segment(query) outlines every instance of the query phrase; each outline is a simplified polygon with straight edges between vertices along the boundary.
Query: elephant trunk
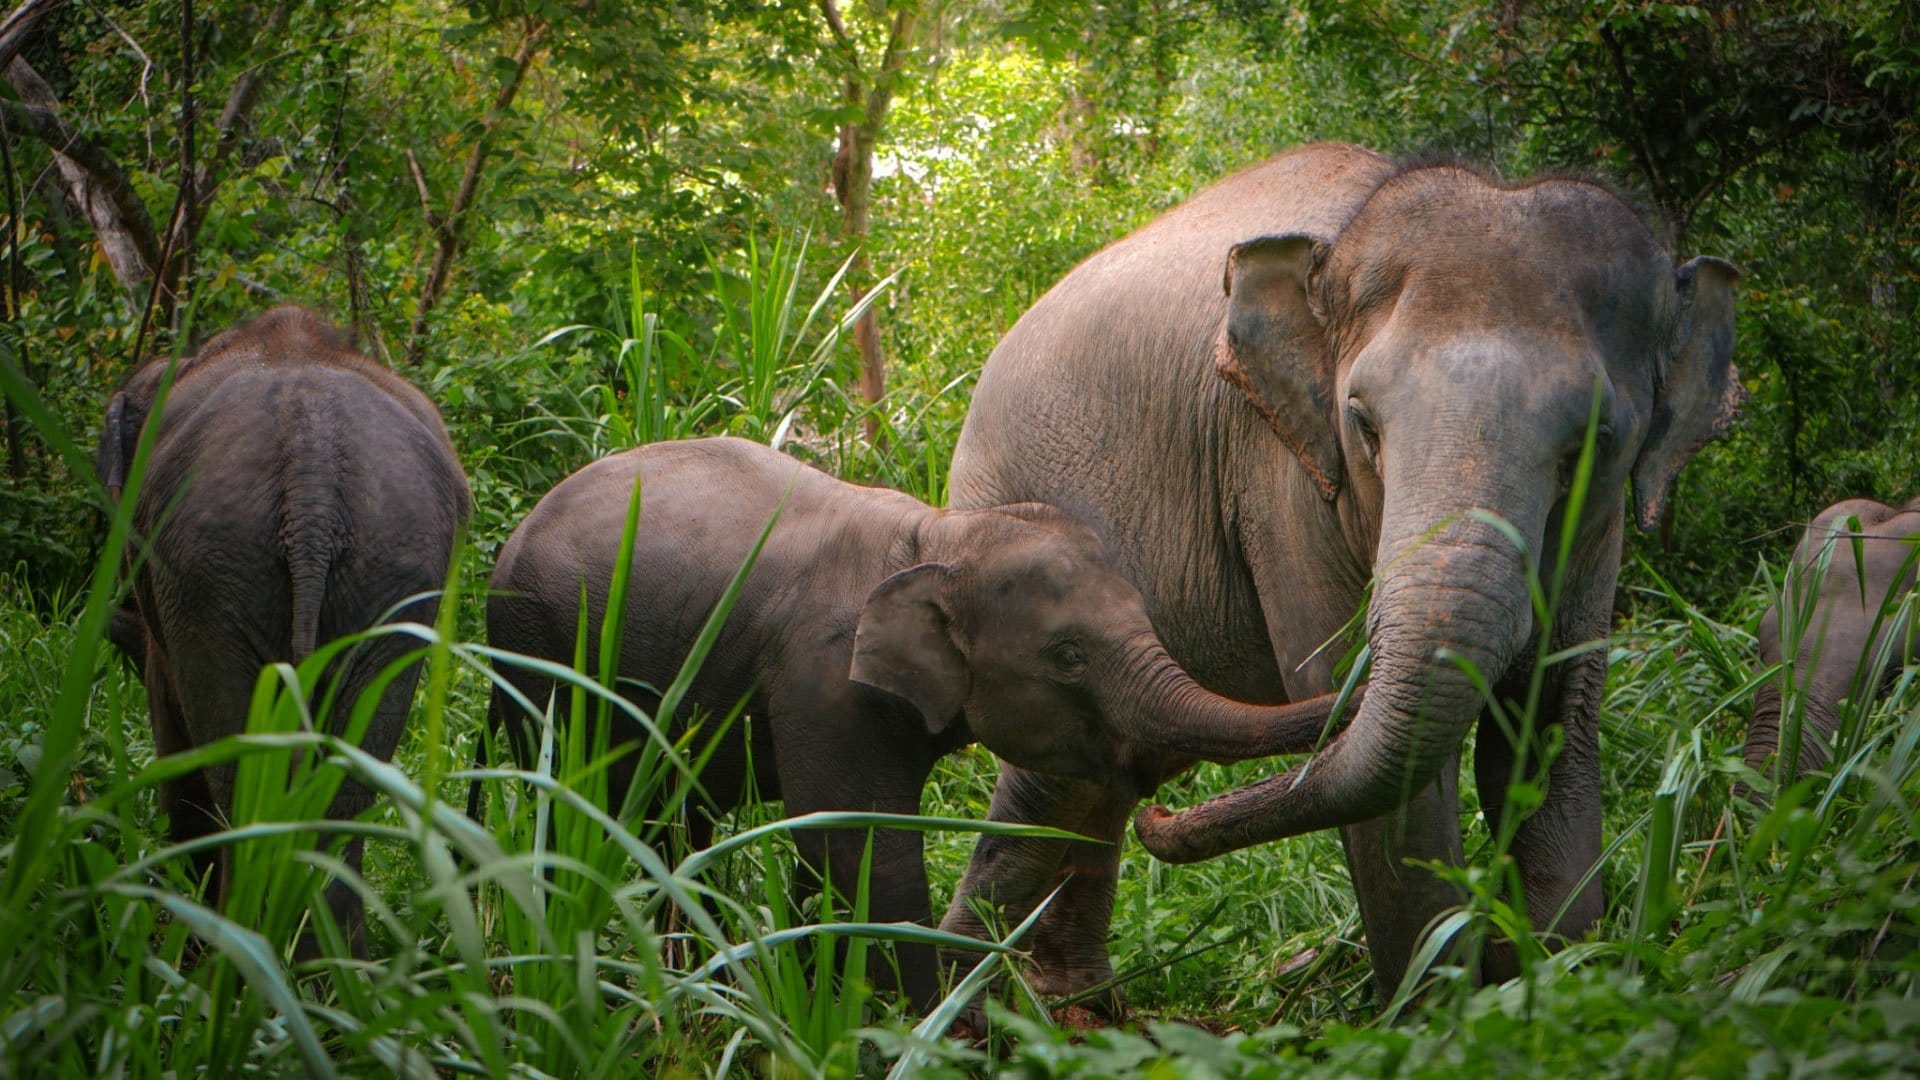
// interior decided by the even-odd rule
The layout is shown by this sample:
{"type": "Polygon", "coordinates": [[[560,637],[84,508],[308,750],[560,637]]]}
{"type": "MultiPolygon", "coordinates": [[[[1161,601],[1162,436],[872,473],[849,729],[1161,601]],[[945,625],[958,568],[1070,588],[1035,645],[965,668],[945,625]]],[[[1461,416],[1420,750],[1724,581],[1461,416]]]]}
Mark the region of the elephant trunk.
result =
{"type": "MultiPolygon", "coordinates": [[[[1225,763],[1313,750],[1335,732],[1333,710],[1339,695],[1329,694],[1298,703],[1275,705],[1245,704],[1217,694],[1196,682],[1171,656],[1157,637],[1143,632],[1127,650],[1123,665],[1128,675],[1120,681],[1122,700],[1112,709],[1123,737],[1157,753],[1225,763]]],[[[1363,698],[1357,690],[1339,721],[1351,716],[1363,698]]]]}
{"type": "Polygon", "coordinates": [[[1474,675],[1490,684],[1498,679],[1531,633],[1532,617],[1523,558],[1501,530],[1479,519],[1457,514],[1433,535],[1389,516],[1382,533],[1400,541],[1382,544],[1383,568],[1369,616],[1373,666],[1367,697],[1350,727],[1317,756],[1298,768],[1176,814],[1152,805],[1136,818],[1137,832],[1146,847],[1162,860],[1189,863],[1260,843],[1377,817],[1403,805],[1430,784],[1457,751],[1483,703],[1474,675]]]}
{"type": "MultiPolygon", "coordinates": [[[[1771,768],[1770,761],[1781,749],[1781,740],[1788,734],[1783,723],[1783,701],[1779,682],[1770,679],[1756,690],[1754,710],[1743,753],[1745,764],[1766,776],[1771,768]]],[[[1789,782],[1800,774],[1822,767],[1829,759],[1822,740],[1831,740],[1839,728],[1837,705],[1819,693],[1817,687],[1810,687],[1802,700],[1802,717],[1797,768],[1781,777],[1782,782],[1789,782]]]]}

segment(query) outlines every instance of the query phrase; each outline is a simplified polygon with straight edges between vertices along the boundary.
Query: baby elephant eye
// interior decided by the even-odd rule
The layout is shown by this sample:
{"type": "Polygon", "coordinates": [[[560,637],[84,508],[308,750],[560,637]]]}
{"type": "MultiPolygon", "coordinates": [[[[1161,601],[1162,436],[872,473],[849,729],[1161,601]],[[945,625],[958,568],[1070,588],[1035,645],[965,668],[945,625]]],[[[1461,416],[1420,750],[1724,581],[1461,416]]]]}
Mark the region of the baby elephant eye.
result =
{"type": "Polygon", "coordinates": [[[1053,651],[1053,661],[1060,670],[1069,674],[1077,674],[1086,667],[1087,659],[1084,651],[1077,645],[1068,643],[1057,646],[1053,651]]]}

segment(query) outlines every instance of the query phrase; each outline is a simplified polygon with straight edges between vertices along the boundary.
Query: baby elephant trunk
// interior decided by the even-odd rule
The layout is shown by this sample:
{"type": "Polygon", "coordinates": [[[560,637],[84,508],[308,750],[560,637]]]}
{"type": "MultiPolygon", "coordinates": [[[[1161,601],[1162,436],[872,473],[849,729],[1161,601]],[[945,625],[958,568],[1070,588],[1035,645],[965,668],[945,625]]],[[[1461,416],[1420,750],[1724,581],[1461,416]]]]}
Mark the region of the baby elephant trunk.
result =
{"type": "Polygon", "coordinates": [[[1226,763],[1313,750],[1339,731],[1361,702],[1364,688],[1357,689],[1335,716],[1338,694],[1328,694],[1297,703],[1262,705],[1239,702],[1208,690],[1183,670],[1156,637],[1142,633],[1127,650],[1126,676],[1117,681],[1121,693],[1111,709],[1122,738],[1165,756],[1226,763]]]}

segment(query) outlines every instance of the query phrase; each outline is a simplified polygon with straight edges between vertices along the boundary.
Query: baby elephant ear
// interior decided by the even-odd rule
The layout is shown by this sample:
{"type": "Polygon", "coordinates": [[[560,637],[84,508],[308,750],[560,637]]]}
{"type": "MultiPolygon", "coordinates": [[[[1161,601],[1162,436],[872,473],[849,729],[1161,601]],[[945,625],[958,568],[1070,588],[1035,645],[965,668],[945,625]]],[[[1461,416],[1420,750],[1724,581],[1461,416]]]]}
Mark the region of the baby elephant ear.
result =
{"type": "Polygon", "coordinates": [[[929,733],[942,733],[959,717],[970,685],[964,657],[954,641],[944,597],[951,578],[950,566],[925,562],[885,578],[869,595],[857,623],[850,675],[852,681],[884,691],[913,705],[922,714],[929,733]]]}
{"type": "Polygon", "coordinates": [[[1632,472],[1637,521],[1642,529],[1652,529],[1661,514],[1671,482],[1695,452],[1730,426],[1748,396],[1731,361],[1735,338],[1735,287],[1740,276],[1737,268],[1723,260],[1702,255],[1677,268],[1675,280],[1678,304],[1676,325],[1668,345],[1670,359],[1657,384],[1652,422],[1632,472]]]}
{"type": "Polygon", "coordinates": [[[1229,299],[1227,318],[1214,354],[1218,375],[1237,386],[1303,465],[1328,501],[1336,497],[1342,483],[1343,457],[1334,426],[1332,355],[1324,328],[1309,299],[1309,279],[1328,253],[1328,242],[1306,233],[1262,237],[1235,245],[1229,252],[1223,285],[1229,299]]]}

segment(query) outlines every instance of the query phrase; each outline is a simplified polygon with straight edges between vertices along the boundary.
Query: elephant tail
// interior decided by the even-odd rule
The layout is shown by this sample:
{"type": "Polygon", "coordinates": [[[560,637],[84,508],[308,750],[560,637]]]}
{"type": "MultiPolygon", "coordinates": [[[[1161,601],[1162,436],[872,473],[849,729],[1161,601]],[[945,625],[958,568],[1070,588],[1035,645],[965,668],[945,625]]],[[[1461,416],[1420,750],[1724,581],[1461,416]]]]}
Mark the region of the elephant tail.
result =
{"type": "Polygon", "coordinates": [[[315,476],[302,475],[307,470],[297,470],[289,478],[282,500],[281,542],[290,576],[291,596],[290,630],[292,661],[297,664],[312,654],[318,644],[320,619],[326,603],[330,575],[344,546],[345,531],[337,489],[323,470],[314,470],[315,476]]]}
{"type": "Polygon", "coordinates": [[[292,567],[292,613],[291,628],[292,660],[296,664],[305,660],[316,649],[320,611],[323,607],[328,564],[305,564],[292,567]]]}

